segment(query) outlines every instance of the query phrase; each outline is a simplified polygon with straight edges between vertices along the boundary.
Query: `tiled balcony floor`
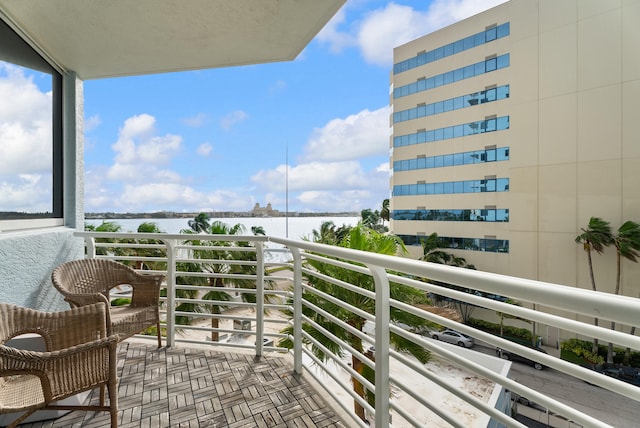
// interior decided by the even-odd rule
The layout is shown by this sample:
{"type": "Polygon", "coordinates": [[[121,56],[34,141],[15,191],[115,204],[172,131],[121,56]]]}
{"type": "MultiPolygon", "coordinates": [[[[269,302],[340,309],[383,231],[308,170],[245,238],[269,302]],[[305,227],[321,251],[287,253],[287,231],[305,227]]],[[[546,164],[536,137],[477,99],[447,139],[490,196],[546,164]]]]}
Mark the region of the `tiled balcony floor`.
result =
{"type": "MultiPolygon", "coordinates": [[[[254,355],[178,346],[170,348],[160,348],[144,343],[127,341],[119,345],[118,373],[119,379],[119,408],[118,419],[120,427],[310,427],[344,427],[345,425],[327,405],[315,389],[302,378],[293,375],[290,361],[277,354],[269,353],[257,360],[254,355]]],[[[107,412],[89,412],[75,411],[57,419],[21,425],[32,428],[57,427],[109,427],[109,417],[107,412]]],[[[92,392],[91,400],[98,400],[99,394],[98,390],[92,392]]]]}

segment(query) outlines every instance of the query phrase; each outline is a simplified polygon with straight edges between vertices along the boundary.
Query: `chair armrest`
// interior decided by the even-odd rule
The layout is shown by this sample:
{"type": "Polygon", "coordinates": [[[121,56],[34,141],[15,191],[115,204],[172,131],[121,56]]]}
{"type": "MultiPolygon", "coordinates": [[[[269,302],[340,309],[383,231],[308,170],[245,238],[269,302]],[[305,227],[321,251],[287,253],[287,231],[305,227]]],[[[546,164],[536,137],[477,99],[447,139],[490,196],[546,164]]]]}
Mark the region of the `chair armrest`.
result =
{"type": "Polygon", "coordinates": [[[79,293],[64,293],[64,300],[71,304],[72,307],[78,307],[90,305],[96,303],[105,303],[108,308],[110,303],[106,296],[100,293],[81,294],[79,293]]]}
{"type": "Polygon", "coordinates": [[[164,275],[150,275],[136,274],[136,281],[132,281],[131,285],[132,289],[131,307],[142,306],[159,305],[160,291],[164,279],[164,275]]]}
{"type": "Polygon", "coordinates": [[[110,377],[110,368],[115,364],[118,335],[114,335],[52,352],[42,352],[17,349],[6,345],[0,345],[0,376],[35,375],[40,379],[42,390],[46,401],[54,401],[94,387],[110,377]]]}

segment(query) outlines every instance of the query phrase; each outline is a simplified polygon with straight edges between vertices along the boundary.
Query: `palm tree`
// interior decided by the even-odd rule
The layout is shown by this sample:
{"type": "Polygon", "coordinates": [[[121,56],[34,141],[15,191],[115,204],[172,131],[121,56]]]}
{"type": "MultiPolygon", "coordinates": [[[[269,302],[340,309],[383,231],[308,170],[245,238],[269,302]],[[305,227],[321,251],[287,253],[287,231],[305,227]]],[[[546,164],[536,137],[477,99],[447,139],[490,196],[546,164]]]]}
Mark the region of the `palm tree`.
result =
{"type": "MultiPolygon", "coordinates": [[[[90,224],[85,224],[85,230],[89,231],[104,232],[122,232],[122,226],[116,222],[110,221],[103,221],[98,227],[90,224]]],[[[100,246],[96,248],[96,255],[107,255],[109,254],[117,256],[124,256],[128,255],[125,248],[117,245],[113,247],[106,247],[100,246]]],[[[114,243],[124,242],[124,240],[113,238],[106,238],[96,237],[96,243],[114,243]]]]}
{"type": "Polygon", "coordinates": [[[464,258],[456,256],[441,249],[443,248],[447,248],[442,246],[438,237],[437,233],[434,232],[425,239],[420,240],[423,250],[423,254],[419,259],[427,262],[450,265],[460,267],[469,267],[464,258]]]}
{"type": "Polygon", "coordinates": [[[370,209],[365,209],[361,211],[361,222],[364,226],[368,227],[377,231],[382,231],[380,223],[381,219],[380,213],[376,210],[375,212],[370,209]]]}
{"type": "Polygon", "coordinates": [[[383,227],[384,225],[384,221],[390,222],[390,213],[389,206],[390,202],[388,198],[384,199],[382,203],[382,207],[380,212],[380,216],[383,221],[383,227]]]}
{"type": "MultiPolygon", "coordinates": [[[[200,271],[215,274],[233,274],[256,275],[256,266],[252,264],[241,264],[231,263],[231,261],[241,261],[256,262],[256,255],[255,251],[248,251],[225,249],[220,247],[249,247],[253,245],[247,241],[239,241],[233,242],[221,240],[222,241],[201,240],[196,238],[188,241],[190,244],[202,247],[202,249],[193,250],[193,258],[204,260],[199,264],[200,271]]],[[[219,314],[228,307],[220,302],[232,300],[228,292],[210,289],[203,294],[202,299],[219,302],[207,305],[207,310],[213,314],[219,314]]],[[[241,288],[250,289],[256,289],[255,280],[236,278],[210,277],[207,284],[209,287],[218,288],[230,285],[241,288]]],[[[221,221],[215,221],[209,225],[206,233],[216,235],[241,235],[247,230],[241,223],[231,226],[221,221]]],[[[253,293],[241,293],[242,301],[255,303],[257,296],[253,293]]],[[[215,316],[211,321],[211,326],[214,330],[219,328],[219,319],[215,316]]],[[[211,341],[219,341],[219,333],[216,331],[212,331],[211,341]]],[[[195,230],[186,229],[180,232],[195,234],[195,230]]],[[[267,287],[271,285],[268,281],[267,287]]]]}
{"type": "MultiPolygon", "coordinates": [[[[135,251],[136,255],[147,257],[157,257],[166,258],[166,249],[162,248],[140,248],[135,251]]],[[[167,265],[166,262],[148,261],[144,262],[140,261],[136,261],[135,268],[137,269],[166,270],[167,265]]],[[[153,233],[160,234],[165,232],[161,230],[155,222],[143,222],[138,226],[137,233],[153,233]]],[[[163,241],[154,239],[144,240],[140,239],[137,243],[142,244],[162,245],[163,241]]]]}
{"type": "Polygon", "coordinates": [[[188,226],[196,233],[208,233],[210,226],[210,222],[209,224],[210,218],[207,213],[202,212],[196,215],[194,219],[190,219],[188,222],[188,226]]]}
{"type": "MultiPolygon", "coordinates": [[[[382,234],[360,224],[350,229],[349,233],[338,243],[341,247],[390,255],[406,254],[406,249],[400,239],[394,235],[382,234]]],[[[304,304],[303,311],[304,315],[323,328],[315,328],[312,324],[304,323],[303,329],[333,353],[342,357],[344,351],[340,345],[327,336],[322,329],[326,330],[361,353],[364,351],[362,339],[348,331],[339,324],[327,319],[304,304]]],[[[305,278],[309,285],[320,292],[333,296],[351,306],[375,315],[375,301],[356,292],[341,287],[312,275],[305,274],[305,278]]],[[[375,291],[375,285],[371,276],[315,260],[307,260],[307,264],[310,269],[326,276],[352,284],[364,290],[375,291]]],[[[304,291],[303,299],[337,317],[344,323],[362,332],[367,319],[331,302],[316,293],[304,291]]],[[[401,351],[411,352],[420,362],[426,363],[430,356],[429,352],[420,346],[397,335],[392,333],[390,338],[392,346],[401,351]]],[[[410,303],[425,303],[427,300],[423,293],[415,289],[392,283],[390,287],[391,298],[410,303]]],[[[421,318],[391,307],[391,319],[419,329],[431,324],[421,318]]],[[[367,379],[373,380],[368,366],[352,353],[352,368],[367,379]]],[[[353,389],[356,394],[372,403],[373,397],[358,380],[352,378],[353,389]]],[[[311,350],[319,359],[326,361],[330,357],[312,343],[311,350]]],[[[365,421],[365,410],[358,402],[354,400],[354,410],[361,419],[365,421]]],[[[279,346],[293,348],[293,342],[289,339],[284,339],[279,342],[279,346]]],[[[292,335],[293,327],[289,326],[282,332],[292,335]]],[[[334,245],[334,237],[329,234],[329,242],[334,245]]]]}
{"type": "MultiPolygon", "coordinates": [[[[592,256],[592,251],[596,251],[598,254],[602,254],[605,248],[611,244],[613,239],[611,229],[609,222],[603,220],[597,217],[591,217],[587,229],[581,228],[582,233],[575,238],[575,243],[582,243],[584,249],[587,254],[588,265],[591,283],[593,291],[597,291],[593,269],[592,256]]],[[[598,339],[594,337],[592,349],[592,353],[597,355],[598,351],[598,339]]],[[[594,325],[598,326],[599,322],[598,318],[594,318],[594,325]]]]}
{"type": "Polygon", "coordinates": [[[345,225],[338,227],[331,221],[326,221],[321,223],[320,230],[313,229],[312,233],[311,242],[322,243],[329,245],[338,245],[350,231],[351,227],[345,225]]]}
{"type": "Polygon", "coordinates": [[[251,229],[251,231],[254,236],[258,236],[258,235],[262,236],[266,236],[266,233],[263,227],[261,226],[252,226],[251,229]]]}
{"type": "MultiPolygon", "coordinates": [[[[619,227],[615,236],[613,236],[612,242],[616,249],[616,264],[617,268],[615,294],[619,295],[621,286],[621,263],[622,257],[635,263],[640,256],[640,225],[632,221],[627,221],[619,227]]],[[[608,343],[607,362],[613,364],[613,343],[608,343]]],[[[615,322],[611,322],[611,329],[615,330],[615,322]]]]}

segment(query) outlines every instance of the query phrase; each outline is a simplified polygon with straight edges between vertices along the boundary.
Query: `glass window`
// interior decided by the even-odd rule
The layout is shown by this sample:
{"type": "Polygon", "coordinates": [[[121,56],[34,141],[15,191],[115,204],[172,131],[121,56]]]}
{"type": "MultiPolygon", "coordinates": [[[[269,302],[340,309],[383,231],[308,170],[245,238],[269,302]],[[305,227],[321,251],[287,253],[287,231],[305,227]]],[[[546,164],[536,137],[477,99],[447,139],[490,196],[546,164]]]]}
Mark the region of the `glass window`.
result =
{"type": "Polygon", "coordinates": [[[497,58],[497,69],[500,69],[508,67],[510,64],[510,59],[509,54],[504,54],[506,55],[502,55],[497,58]]]}
{"type": "Polygon", "coordinates": [[[488,72],[493,71],[497,69],[497,58],[493,58],[485,61],[485,68],[486,72],[488,72]]]}
{"type": "Polygon", "coordinates": [[[443,107],[444,112],[451,111],[454,109],[454,100],[452,99],[448,99],[443,102],[444,106],[443,107]]]}
{"type": "Polygon", "coordinates": [[[497,37],[500,38],[507,36],[510,34],[510,27],[508,22],[497,27],[497,37]]]}
{"type": "Polygon", "coordinates": [[[435,185],[432,183],[427,183],[426,187],[425,188],[425,193],[423,194],[430,195],[435,194],[435,185]]]}
{"type": "Polygon", "coordinates": [[[495,40],[497,37],[497,27],[493,27],[495,28],[487,29],[485,32],[485,39],[487,42],[495,40]]]}
{"type": "Polygon", "coordinates": [[[425,167],[428,168],[434,168],[435,166],[435,157],[427,157],[429,158],[425,158],[425,167]]]}
{"type": "Polygon", "coordinates": [[[454,52],[457,53],[461,52],[464,48],[464,44],[463,40],[458,40],[453,44],[454,52]]]}
{"type": "MultiPolygon", "coordinates": [[[[4,189],[0,198],[0,220],[61,219],[63,198],[62,189],[62,76],[0,19],[0,103],[9,104],[17,108],[0,108],[0,141],[2,145],[0,160],[0,188],[4,189]]],[[[10,221],[1,228],[12,229],[10,221]]],[[[35,223],[34,228],[43,224],[35,223]]]]}
{"type": "Polygon", "coordinates": [[[452,43],[449,44],[444,46],[444,56],[449,56],[453,55],[454,51],[454,44],[452,43]]]}
{"type": "Polygon", "coordinates": [[[454,82],[454,73],[453,71],[449,71],[451,72],[444,73],[444,84],[450,84],[454,82]]]}

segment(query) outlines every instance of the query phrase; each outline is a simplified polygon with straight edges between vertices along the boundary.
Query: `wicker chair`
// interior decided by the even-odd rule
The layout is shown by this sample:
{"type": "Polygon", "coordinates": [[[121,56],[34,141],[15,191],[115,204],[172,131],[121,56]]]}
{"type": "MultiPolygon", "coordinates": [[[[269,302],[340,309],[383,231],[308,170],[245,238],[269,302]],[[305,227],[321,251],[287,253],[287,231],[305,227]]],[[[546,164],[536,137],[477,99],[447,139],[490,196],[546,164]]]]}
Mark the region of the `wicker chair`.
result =
{"type": "Polygon", "coordinates": [[[95,304],[60,312],[43,312],[8,304],[0,303],[0,414],[25,412],[8,426],[15,427],[38,409],[110,411],[111,427],[117,427],[117,386],[116,361],[117,336],[106,336],[106,308],[104,304],[95,304]],[[40,335],[44,342],[46,351],[42,352],[16,349],[5,343],[13,338],[30,333],[40,335]],[[56,401],[99,387],[101,388],[99,405],[56,405],[56,401]],[[105,386],[108,390],[110,404],[105,406],[105,386]]]}
{"type": "Polygon", "coordinates": [[[164,275],[143,275],[120,263],[104,259],[82,259],[65,263],[55,268],[52,274],[52,281],[57,290],[63,295],[65,300],[73,307],[78,307],[102,301],[108,305],[107,320],[108,335],[117,334],[121,341],[152,326],[156,325],[157,333],[158,347],[162,347],[159,312],[160,288],[164,275]],[[110,306],[110,294],[113,289],[122,285],[129,285],[132,290],[131,304],[122,306],[110,306]]]}

